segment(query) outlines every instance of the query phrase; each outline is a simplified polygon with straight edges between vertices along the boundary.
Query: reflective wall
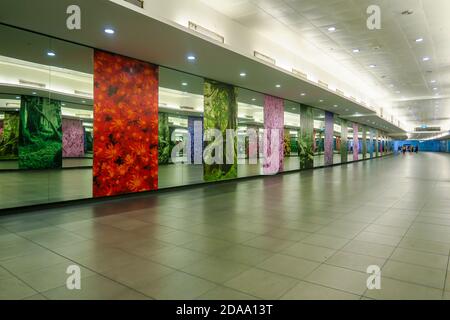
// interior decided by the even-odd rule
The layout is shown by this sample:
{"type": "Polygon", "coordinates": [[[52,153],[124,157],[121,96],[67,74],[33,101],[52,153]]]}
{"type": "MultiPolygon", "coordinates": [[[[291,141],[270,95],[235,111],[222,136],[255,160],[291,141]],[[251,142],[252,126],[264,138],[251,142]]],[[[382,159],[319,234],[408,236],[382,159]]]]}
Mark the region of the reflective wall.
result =
{"type": "Polygon", "coordinates": [[[103,197],[168,188],[172,187],[307,169],[385,155],[391,148],[385,133],[341,119],[335,114],[287,100],[163,67],[147,62],[81,46],[5,26],[0,26],[0,166],[0,209],[95,197],[103,197]]]}

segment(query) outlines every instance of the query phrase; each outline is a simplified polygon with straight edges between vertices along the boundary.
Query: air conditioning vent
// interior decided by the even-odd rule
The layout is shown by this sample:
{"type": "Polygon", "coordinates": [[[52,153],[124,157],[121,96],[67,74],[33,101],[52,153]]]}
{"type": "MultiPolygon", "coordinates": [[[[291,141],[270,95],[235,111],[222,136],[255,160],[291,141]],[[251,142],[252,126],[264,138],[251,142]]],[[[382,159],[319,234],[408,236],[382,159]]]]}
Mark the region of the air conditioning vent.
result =
{"type": "Polygon", "coordinates": [[[319,86],[323,87],[324,88],[328,89],[329,85],[323,81],[321,80],[318,81],[319,86]]]}
{"type": "Polygon", "coordinates": [[[141,8],[143,8],[144,4],[142,3],[145,1],[141,0],[123,0],[125,1],[132,4],[137,6],[141,8]]]}
{"type": "Polygon", "coordinates": [[[261,53],[255,50],[254,52],[254,56],[259,59],[274,65],[276,64],[276,60],[275,59],[261,53]]]}
{"type": "Polygon", "coordinates": [[[298,76],[304,79],[307,79],[307,74],[301,71],[294,68],[292,68],[292,73],[293,73],[298,76]]]}
{"type": "Polygon", "coordinates": [[[224,36],[221,35],[208,29],[197,24],[193,22],[189,21],[188,26],[188,28],[196,32],[221,43],[225,43],[224,36]]]}
{"type": "Polygon", "coordinates": [[[420,127],[416,127],[415,130],[417,132],[437,132],[441,131],[441,128],[439,127],[428,127],[422,126],[420,127]]]}
{"type": "Polygon", "coordinates": [[[33,86],[43,88],[47,87],[46,86],[44,83],[40,83],[26,80],[20,79],[19,78],[19,83],[25,85],[33,86]]]}
{"type": "Polygon", "coordinates": [[[92,96],[92,93],[82,91],[76,90],[74,90],[74,93],[78,95],[91,96],[92,96]]]}

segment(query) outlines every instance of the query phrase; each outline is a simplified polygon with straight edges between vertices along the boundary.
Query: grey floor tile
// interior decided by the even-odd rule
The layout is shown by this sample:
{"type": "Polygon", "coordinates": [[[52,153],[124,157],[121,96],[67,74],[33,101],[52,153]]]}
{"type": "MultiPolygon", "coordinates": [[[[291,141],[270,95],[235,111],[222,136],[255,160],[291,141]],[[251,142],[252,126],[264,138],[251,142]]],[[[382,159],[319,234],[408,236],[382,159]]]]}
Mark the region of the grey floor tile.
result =
{"type": "Polygon", "coordinates": [[[446,270],[431,268],[400,262],[389,260],[382,269],[382,276],[383,276],[407,282],[414,283],[419,285],[431,287],[439,289],[444,289],[445,282],[446,270]]]}
{"type": "Polygon", "coordinates": [[[138,287],[139,291],[148,296],[158,300],[166,300],[170,299],[177,300],[195,299],[216,287],[217,285],[208,281],[185,273],[176,271],[164,277],[160,278],[142,286],[138,287]]]}
{"type": "Polygon", "coordinates": [[[139,261],[128,264],[111,268],[105,271],[101,272],[101,275],[118,282],[129,287],[134,288],[148,284],[153,281],[169,274],[176,271],[176,270],[151,261],[139,261]]]}
{"type": "Polygon", "coordinates": [[[187,266],[199,261],[204,260],[210,256],[191,250],[179,247],[170,247],[166,249],[163,249],[152,255],[147,258],[150,260],[156,262],[171,268],[180,269],[187,266]]]}
{"type": "Polygon", "coordinates": [[[0,279],[0,300],[14,300],[23,299],[32,296],[38,293],[22,281],[16,278],[12,277],[10,278],[6,278],[0,279]]]}
{"type": "Polygon", "coordinates": [[[268,271],[288,276],[299,279],[302,279],[309,274],[315,269],[319,266],[319,263],[308,260],[303,259],[294,257],[281,254],[277,254],[259,264],[255,267],[268,271]]]}
{"type": "Polygon", "coordinates": [[[239,274],[251,268],[250,266],[236,262],[219,258],[213,258],[209,258],[187,266],[181,269],[183,271],[192,275],[217,283],[221,284],[235,277],[239,274]]]}
{"type": "Polygon", "coordinates": [[[274,254],[269,251],[251,247],[242,245],[236,245],[221,252],[217,252],[215,255],[217,257],[253,266],[265,260],[274,254]]]}
{"type": "Polygon", "coordinates": [[[197,298],[200,300],[257,300],[258,298],[252,296],[238,291],[233,289],[221,286],[218,286],[202,295],[197,298]]]}
{"type": "Polygon", "coordinates": [[[401,248],[397,248],[394,252],[390,259],[396,261],[414,264],[426,267],[435,268],[446,270],[448,262],[448,256],[444,255],[439,255],[431,253],[420,251],[408,249],[401,248]]]}
{"type": "Polygon", "coordinates": [[[397,246],[400,241],[401,241],[402,237],[401,236],[383,235],[385,234],[375,233],[366,231],[362,231],[358,236],[356,236],[355,240],[363,241],[368,242],[384,245],[395,246],[397,246]]]}
{"type": "Polygon", "coordinates": [[[81,289],[68,289],[65,285],[60,287],[43,292],[42,293],[47,299],[54,300],[109,300],[142,299],[148,298],[134,290],[132,290],[114,281],[108,279],[99,275],[92,275],[92,276],[81,279],[81,289]]]}
{"type": "Polygon", "coordinates": [[[301,242],[307,244],[324,247],[337,250],[342,248],[343,246],[349,242],[349,240],[344,238],[340,238],[336,237],[323,235],[319,234],[313,234],[302,240],[301,242]]]}
{"type": "Polygon", "coordinates": [[[435,241],[430,241],[414,238],[404,237],[400,243],[399,247],[407,249],[422,251],[443,255],[449,255],[450,251],[450,243],[439,242],[435,241]]]}
{"type": "Polygon", "coordinates": [[[442,295],[442,290],[437,289],[418,285],[397,280],[382,277],[381,282],[381,289],[367,290],[364,295],[368,297],[373,299],[386,300],[440,300],[442,295]]]}
{"type": "Polygon", "coordinates": [[[279,299],[283,300],[358,300],[361,296],[346,292],[315,284],[302,281],[291,289],[279,299]]]}
{"type": "Polygon", "coordinates": [[[333,255],[337,250],[330,249],[323,247],[315,246],[302,243],[297,243],[282,251],[282,253],[293,256],[319,262],[323,262],[333,255]]]}
{"type": "Polygon", "coordinates": [[[258,269],[252,268],[225,283],[226,286],[262,299],[278,299],[291,288],[297,284],[297,281],[289,277],[282,276],[274,273],[258,269]]]}
{"type": "MultiPolygon", "coordinates": [[[[75,263],[71,262],[65,262],[29,272],[25,273],[20,273],[17,277],[34,289],[39,292],[47,291],[58,287],[66,285],[66,282],[70,275],[67,273],[68,267],[76,265],[75,263]]],[[[88,277],[94,275],[94,272],[80,266],[80,274],[81,278],[88,277]]]]}
{"type": "Polygon", "coordinates": [[[353,240],[347,244],[342,250],[343,251],[359,254],[366,255],[383,258],[387,258],[391,255],[395,248],[394,246],[385,245],[369,242],[357,240],[353,240]]]}
{"type": "Polygon", "coordinates": [[[62,263],[70,263],[70,260],[66,259],[61,256],[56,254],[49,251],[44,252],[33,253],[21,256],[6,260],[0,261],[0,265],[14,274],[21,274],[34,271],[40,269],[54,265],[62,263]]]}
{"type": "Polygon", "coordinates": [[[366,272],[368,267],[374,265],[379,266],[380,270],[386,261],[386,259],[372,256],[368,256],[342,251],[341,250],[324,262],[327,264],[350,269],[362,272],[366,272]]]}
{"type": "Polygon", "coordinates": [[[369,276],[365,273],[354,271],[348,269],[332,266],[326,265],[322,265],[314,271],[308,276],[305,279],[306,281],[315,283],[320,285],[355,294],[359,295],[363,294],[366,288],[366,281],[369,276]]]}
{"type": "Polygon", "coordinates": [[[254,238],[243,243],[243,245],[244,245],[261,249],[274,252],[279,252],[288,247],[294,244],[295,242],[287,240],[280,239],[267,236],[259,236],[255,238],[254,238]]]}

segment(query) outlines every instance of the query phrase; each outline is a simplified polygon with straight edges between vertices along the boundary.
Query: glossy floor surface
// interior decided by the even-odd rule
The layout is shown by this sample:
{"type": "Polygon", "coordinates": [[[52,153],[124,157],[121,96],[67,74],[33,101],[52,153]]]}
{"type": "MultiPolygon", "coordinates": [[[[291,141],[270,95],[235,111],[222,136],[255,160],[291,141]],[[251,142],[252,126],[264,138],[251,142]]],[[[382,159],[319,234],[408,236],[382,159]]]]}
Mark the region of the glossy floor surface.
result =
{"type": "MultiPolygon", "coordinates": [[[[47,203],[92,198],[92,186],[93,182],[92,173],[92,159],[64,159],[65,168],[52,170],[1,170],[1,166],[11,162],[9,161],[0,161],[0,209],[12,208],[20,206],[26,206],[47,203]],[[82,169],[78,166],[87,166],[82,169]]],[[[158,169],[158,188],[164,188],[203,183],[203,165],[172,164],[170,165],[160,165],[158,169]]],[[[255,165],[238,165],[238,178],[260,175],[262,171],[260,163],[255,165]]],[[[300,165],[298,156],[284,159],[284,171],[299,170],[300,165]]],[[[316,167],[324,165],[324,155],[317,155],[313,161],[316,167]]],[[[334,154],[334,163],[340,163],[340,154],[334,154]]],[[[348,161],[352,161],[353,157],[349,155],[348,161]]],[[[17,161],[11,163],[17,166],[17,161]]]]}
{"type": "Polygon", "coordinates": [[[450,299],[450,280],[447,276],[450,242],[450,154],[419,153],[395,156],[329,168],[138,196],[126,199],[0,217],[0,299],[399,299],[450,299]],[[381,267],[381,290],[368,290],[366,269],[370,264],[381,267]],[[81,290],[68,290],[66,268],[71,265],[81,266],[81,290]]]}

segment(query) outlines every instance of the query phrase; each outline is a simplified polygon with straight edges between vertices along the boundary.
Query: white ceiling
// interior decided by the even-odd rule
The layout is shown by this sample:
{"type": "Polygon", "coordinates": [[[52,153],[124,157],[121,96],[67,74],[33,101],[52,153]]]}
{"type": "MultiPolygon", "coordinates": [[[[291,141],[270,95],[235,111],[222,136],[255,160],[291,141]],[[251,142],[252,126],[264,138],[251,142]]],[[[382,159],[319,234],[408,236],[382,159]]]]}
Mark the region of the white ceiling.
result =
{"type": "Polygon", "coordinates": [[[307,41],[331,57],[338,64],[359,75],[362,80],[369,77],[378,84],[386,93],[385,98],[399,117],[413,127],[425,124],[432,126],[438,125],[447,130],[450,129],[450,63],[450,20],[447,15],[450,11],[450,0],[225,0],[200,0],[205,4],[226,15],[237,22],[271,39],[282,36],[303,41],[307,41]],[[367,15],[366,10],[369,5],[379,5],[381,9],[381,30],[369,30],[366,26],[367,15]],[[407,15],[400,14],[406,10],[412,10],[413,14],[407,15]],[[327,31],[330,26],[336,27],[336,32],[327,31]],[[424,56],[430,57],[429,61],[422,61],[424,56]],[[423,38],[423,42],[415,42],[419,38],[423,38]],[[359,49],[360,53],[354,53],[353,49],[359,49]],[[375,63],[375,68],[368,67],[375,63]]]}

